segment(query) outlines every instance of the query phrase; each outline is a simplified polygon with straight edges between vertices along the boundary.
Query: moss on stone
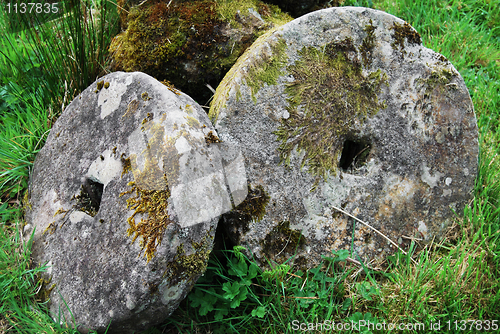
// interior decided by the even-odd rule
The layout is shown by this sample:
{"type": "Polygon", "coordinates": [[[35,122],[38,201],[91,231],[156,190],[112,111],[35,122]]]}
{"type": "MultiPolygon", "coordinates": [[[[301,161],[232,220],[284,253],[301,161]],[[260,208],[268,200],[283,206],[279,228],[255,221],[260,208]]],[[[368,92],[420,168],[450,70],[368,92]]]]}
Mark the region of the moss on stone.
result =
{"type": "Polygon", "coordinates": [[[329,171],[335,175],[344,140],[351,136],[356,125],[363,122],[366,118],[375,115],[380,109],[385,108],[385,102],[379,102],[377,95],[381,90],[381,86],[387,83],[387,75],[380,70],[364,75],[362,71],[362,66],[358,59],[358,53],[349,37],[340,42],[326,44],[321,51],[313,47],[304,47],[299,53],[300,59],[288,67],[288,71],[295,80],[285,88],[285,93],[289,95],[288,119],[282,119],[279,128],[275,133],[281,143],[279,149],[282,162],[289,165],[292,152],[295,148],[300,152],[306,152],[301,162],[301,167],[307,166],[309,172],[317,176],[325,177],[329,171]]]}
{"type": "Polygon", "coordinates": [[[132,169],[130,158],[125,158],[125,154],[124,153],[121,155],[122,169],[121,177],[123,177],[123,175],[133,170],[132,169]]]}
{"type": "Polygon", "coordinates": [[[451,70],[446,67],[436,65],[432,70],[430,75],[427,79],[420,78],[416,80],[417,85],[421,85],[424,90],[424,96],[428,98],[436,88],[440,89],[450,83],[454,75],[451,70]]]}
{"type": "Polygon", "coordinates": [[[87,178],[82,186],[81,185],[80,192],[76,195],[71,198],[77,202],[73,207],[77,210],[82,211],[93,217],[96,215],[99,209],[100,199],[102,195],[102,189],[99,189],[98,185],[99,183],[93,181],[87,178]]]}
{"type": "Polygon", "coordinates": [[[266,212],[266,207],[270,199],[269,195],[264,190],[263,186],[259,185],[253,189],[249,183],[247,196],[243,202],[242,202],[235,208],[229,212],[224,214],[224,219],[226,228],[230,235],[238,242],[239,237],[243,234],[249,231],[249,223],[254,222],[261,221],[264,217],[266,212]]]}
{"type": "Polygon", "coordinates": [[[38,286],[39,288],[36,293],[36,300],[42,302],[42,303],[48,301],[51,293],[54,288],[55,288],[56,284],[54,283],[51,284],[52,280],[52,277],[46,278],[40,275],[36,275],[37,288],[38,286]]]}
{"type": "MultiPolygon", "coordinates": [[[[276,28],[270,30],[261,36],[253,43],[252,47],[245,52],[237,61],[234,65],[224,77],[217,88],[216,92],[211,103],[209,113],[209,117],[213,123],[215,123],[221,110],[226,106],[226,101],[228,98],[230,90],[236,85],[236,99],[239,99],[241,94],[237,85],[236,82],[238,82],[241,76],[248,83],[255,82],[251,85],[255,87],[262,87],[264,83],[255,80],[259,78],[252,77],[251,75],[241,75],[241,69],[248,61],[252,55],[252,51],[264,44],[268,42],[268,38],[278,29],[276,28]]],[[[279,75],[273,78],[273,76],[263,73],[259,75],[265,78],[267,77],[269,82],[275,82],[279,75]]],[[[248,73],[258,73],[257,69],[248,73]]],[[[274,75],[279,74],[275,70],[274,75]]],[[[275,67],[271,67],[271,69],[276,69],[276,65],[275,67]]]]}
{"type": "Polygon", "coordinates": [[[255,95],[265,84],[270,85],[276,85],[278,77],[284,74],[283,69],[287,63],[288,57],[286,53],[287,46],[284,39],[279,39],[277,43],[271,46],[272,52],[271,56],[262,55],[262,57],[251,64],[248,70],[248,74],[245,78],[247,84],[251,89],[252,98],[255,103],[257,102],[255,95]]]}
{"type": "Polygon", "coordinates": [[[164,80],[160,82],[165,85],[170,91],[177,95],[179,95],[181,94],[179,90],[177,90],[173,84],[169,81],[168,80],[164,80]]]}
{"type": "Polygon", "coordinates": [[[190,283],[194,283],[194,280],[204,273],[206,269],[210,253],[210,248],[204,243],[208,241],[197,243],[193,242],[192,247],[195,253],[188,255],[185,254],[184,245],[178,245],[176,255],[173,261],[167,265],[166,275],[170,280],[169,285],[171,286],[175,285],[179,281],[185,279],[190,283]]]}
{"type": "Polygon", "coordinates": [[[371,63],[371,52],[373,48],[375,45],[375,36],[374,32],[376,28],[373,26],[373,22],[371,18],[369,24],[365,26],[364,30],[367,34],[365,38],[363,39],[361,47],[359,49],[362,56],[364,67],[369,66],[371,63]]]}
{"type": "MultiPolygon", "coordinates": [[[[240,39],[230,44],[227,29],[239,23],[238,15],[248,15],[248,7],[258,11],[263,8],[257,0],[234,1],[216,1],[212,0],[184,1],[175,0],[170,3],[156,0],[143,3],[140,7],[131,8],[127,18],[127,30],[113,39],[109,50],[114,56],[117,69],[128,71],[141,71],[161,80],[168,79],[184,92],[196,99],[200,93],[200,87],[208,83],[215,87],[243,52],[261,34],[272,26],[264,26],[252,33],[243,33],[240,39]],[[200,82],[200,86],[193,88],[193,82],[200,82]]],[[[264,20],[275,22],[292,20],[289,16],[280,12],[277,7],[269,7],[260,14],[264,20]]]]}
{"type": "Polygon", "coordinates": [[[207,135],[205,137],[205,142],[209,145],[213,143],[218,143],[222,141],[212,132],[214,131],[209,131],[207,135]]]}
{"type": "Polygon", "coordinates": [[[24,194],[22,202],[22,206],[25,212],[28,210],[32,210],[32,208],[31,204],[29,200],[29,190],[26,190],[24,194]]]}
{"type": "Polygon", "coordinates": [[[126,200],[128,209],[134,210],[133,214],[127,219],[129,226],[126,234],[132,237],[132,244],[139,236],[141,248],[148,262],[154,257],[157,247],[161,244],[165,230],[172,221],[168,213],[168,200],[171,195],[168,182],[177,179],[179,170],[178,163],[171,151],[175,149],[170,141],[165,139],[164,127],[151,121],[144,125],[150,136],[146,150],[142,152],[144,159],[144,167],[142,171],[138,168],[137,158],[134,154],[125,159],[124,170],[133,172],[134,180],[128,183],[131,188],[119,195],[134,194],[126,200]],[[158,157],[162,157],[166,160],[170,159],[172,161],[164,161],[163,165],[166,170],[162,171],[159,166],[158,157]],[[134,217],[139,214],[143,215],[138,223],[134,217]],[[131,167],[126,167],[128,159],[131,167]]]}
{"type": "Polygon", "coordinates": [[[253,188],[248,184],[248,192],[247,196],[245,200],[229,213],[226,215],[231,215],[239,221],[243,221],[247,223],[254,221],[258,221],[262,220],[266,212],[266,207],[270,199],[269,195],[265,191],[262,185],[258,185],[257,187],[253,188]]]}
{"type": "Polygon", "coordinates": [[[100,91],[103,87],[104,83],[104,81],[100,80],[102,81],[97,82],[96,92],[100,91]]]}
{"type": "Polygon", "coordinates": [[[391,28],[394,32],[392,36],[393,40],[391,44],[394,50],[399,50],[403,56],[406,54],[405,47],[405,39],[408,44],[414,45],[418,45],[422,43],[421,38],[417,31],[412,28],[411,25],[406,22],[402,25],[394,22],[393,27],[391,28]]]}

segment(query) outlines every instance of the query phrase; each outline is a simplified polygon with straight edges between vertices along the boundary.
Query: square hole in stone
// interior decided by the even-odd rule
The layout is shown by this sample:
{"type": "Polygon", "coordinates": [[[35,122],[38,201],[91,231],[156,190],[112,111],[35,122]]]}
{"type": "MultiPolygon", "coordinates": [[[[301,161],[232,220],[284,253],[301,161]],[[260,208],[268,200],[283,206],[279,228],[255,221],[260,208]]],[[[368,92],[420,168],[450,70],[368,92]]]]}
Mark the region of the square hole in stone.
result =
{"type": "Polygon", "coordinates": [[[368,141],[362,140],[355,140],[348,139],[344,143],[340,160],[339,167],[345,172],[351,172],[356,169],[362,166],[366,163],[368,157],[371,149],[371,145],[368,141]]]}

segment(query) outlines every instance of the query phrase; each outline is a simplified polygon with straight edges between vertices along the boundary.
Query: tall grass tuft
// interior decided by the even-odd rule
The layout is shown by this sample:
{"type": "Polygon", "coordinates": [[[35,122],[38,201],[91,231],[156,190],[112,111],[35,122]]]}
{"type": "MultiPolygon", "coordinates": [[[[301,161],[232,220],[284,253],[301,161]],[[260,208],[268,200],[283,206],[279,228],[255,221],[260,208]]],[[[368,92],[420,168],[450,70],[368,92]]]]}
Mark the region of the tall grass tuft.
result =
{"type": "Polygon", "coordinates": [[[0,11],[0,28],[7,33],[0,38],[0,122],[2,128],[0,135],[0,198],[6,199],[16,196],[22,189],[26,189],[29,169],[49,130],[57,117],[74,96],[86,88],[98,77],[106,74],[106,67],[109,62],[107,50],[112,37],[117,33],[119,23],[115,5],[106,1],[67,0],[60,3],[58,9],[62,14],[58,17],[46,22],[34,14],[20,16],[24,30],[16,31],[9,30],[7,14],[4,10],[0,11]]]}

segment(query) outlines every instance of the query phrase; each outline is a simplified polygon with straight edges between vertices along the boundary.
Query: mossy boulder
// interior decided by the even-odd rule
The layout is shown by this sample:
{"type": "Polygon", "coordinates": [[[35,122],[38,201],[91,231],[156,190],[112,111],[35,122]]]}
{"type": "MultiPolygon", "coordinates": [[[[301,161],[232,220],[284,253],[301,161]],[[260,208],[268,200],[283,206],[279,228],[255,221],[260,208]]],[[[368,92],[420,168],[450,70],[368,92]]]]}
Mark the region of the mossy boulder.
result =
{"type": "Polygon", "coordinates": [[[167,80],[202,104],[206,103],[213,94],[206,84],[216,88],[222,78],[246,48],[254,42],[256,38],[268,30],[292,20],[290,16],[283,14],[277,6],[268,5],[258,0],[235,1],[231,0],[164,1],[152,0],[136,5],[134,1],[121,1],[127,12],[122,10],[122,21],[127,29],[113,39],[110,49],[114,57],[114,68],[118,70],[144,72],[160,80],[167,80]],[[128,13],[126,18],[123,13],[128,13]]]}
{"type": "Polygon", "coordinates": [[[205,269],[212,246],[219,215],[232,208],[231,199],[236,205],[238,196],[244,199],[247,191],[246,178],[236,176],[243,163],[237,156],[230,160],[222,160],[217,143],[218,139],[205,111],[188,96],[142,73],[115,72],[100,79],[84,91],[66,108],[53,127],[44,146],[36,157],[30,180],[25,231],[29,237],[34,228],[33,261],[35,265],[47,265],[48,269],[43,275],[45,295],[49,297],[50,312],[56,320],[60,314],[67,323],[79,324],[81,333],[92,329],[103,333],[111,321],[108,333],[134,333],[162,321],[173,312],[205,269]],[[225,178],[226,167],[233,172],[225,178]]]}
{"type": "Polygon", "coordinates": [[[333,250],[346,249],[353,251],[353,258],[382,261],[396,250],[386,239],[338,210],[343,210],[366,222],[405,249],[413,239],[424,243],[442,237],[470,199],[478,167],[478,131],[471,99],[461,76],[445,57],[423,46],[419,34],[406,22],[383,12],[364,8],[343,7],[320,10],[303,16],[260,37],[239,59],[220,84],[212,102],[209,114],[221,139],[229,138],[244,155],[249,183],[249,197],[234,211],[223,216],[226,228],[235,242],[249,247],[253,257],[266,266],[268,260],[282,263],[294,255],[296,263],[308,267],[315,265],[333,250]]]}

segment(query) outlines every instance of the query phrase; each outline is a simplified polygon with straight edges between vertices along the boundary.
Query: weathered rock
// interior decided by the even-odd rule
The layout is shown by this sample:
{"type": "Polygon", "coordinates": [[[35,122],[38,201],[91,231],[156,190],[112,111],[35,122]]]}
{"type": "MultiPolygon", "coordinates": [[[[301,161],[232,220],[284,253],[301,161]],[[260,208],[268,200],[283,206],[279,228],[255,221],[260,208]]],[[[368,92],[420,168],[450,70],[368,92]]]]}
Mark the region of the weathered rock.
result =
{"type": "Polygon", "coordinates": [[[109,50],[114,54],[115,68],[120,70],[144,72],[160,80],[167,79],[177,87],[200,103],[206,103],[213,94],[206,84],[216,87],[244,50],[254,42],[256,38],[266,31],[291,20],[290,16],[282,13],[277,6],[267,5],[258,0],[232,1],[199,0],[193,1],[164,1],[160,0],[143,2],[137,6],[133,6],[137,1],[122,1],[129,13],[125,21],[127,30],[114,38],[109,50]]]}
{"type": "Polygon", "coordinates": [[[478,132],[471,99],[461,76],[445,57],[422,46],[419,34],[407,23],[383,12],[369,9],[344,7],[321,10],[301,17],[259,38],[245,53],[225,77],[217,91],[209,113],[221,139],[239,147],[244,154],[250,188],[249,198],[231,213],[224,215],[225,224],[235,242],[248,246],[253,255],[263,263],[265,258],[281,263],[296,253],[295,262],[302,265],[314,264],[331,250],[350,249],[365,259],[382,259],[396,249],[379,235],[334,208],[341,208],[368,223],[403,247],[408,246],[411,237],[428,240],[443,236],[447,227],[471,197],[478,164],[478,132]]]}
{"type": "Polygon", "coordinates": [[[164,85],[146,74],[117,72],[105,76],[81,93],[66,109],[54,125],[44,147],[37,155],[30,181],[29,202],[26,218],[29,227],[34,227],[33,260],[38,266],[47,263],[48,269],[44,276],[46,294],[50,297],[50,311],[56,319],[61,311],[67,322],[79,323],[82,333],[92,329],[103,332],[111,321],[109,333],[132,333],[164,320],[173,312],[206,267],[219,215],[231,208],[231,197],[227,191],[229,184],[235,204],[246,196],[247,184],[244,177],[238,178],[237,170],[244,171],[242,157],[235,156],[230,162],[222,161],[217,145],[210,144],[218,141],[206,113],[188,96],[164,85]],[[224,173],[225,166],[232,171],[226,183],[224,173]]]}

